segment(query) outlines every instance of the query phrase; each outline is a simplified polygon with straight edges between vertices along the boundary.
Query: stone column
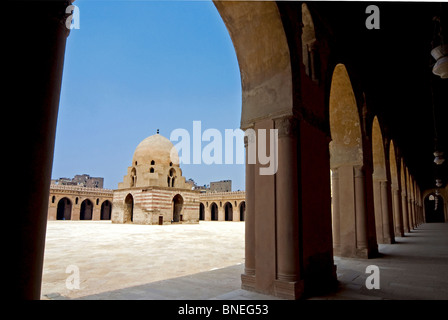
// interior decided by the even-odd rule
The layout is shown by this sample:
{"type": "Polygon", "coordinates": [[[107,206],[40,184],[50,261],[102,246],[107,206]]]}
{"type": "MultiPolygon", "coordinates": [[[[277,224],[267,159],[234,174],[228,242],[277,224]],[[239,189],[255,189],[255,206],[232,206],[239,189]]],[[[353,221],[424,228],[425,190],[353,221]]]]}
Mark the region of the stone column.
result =
{"type": "Polygon", "coordinates": [[[366,209],[365,205],[366,201],[365,196],[365,186],[363,166],[353,166],[355,198],[355,204],[356,244],[356,255],[360,257],[368,257],[367,229],[366,209]]]}
{"type": "Polygon", "coordinates": [[[245,199],[246,208],[245,213],[245,265],[244,274],[241,275],[242,285],[242,289],[251,290],[255,289],[255,269],[256,265],[255,252],[255,187],[255,164],[249,163],[248,158],[249,143],[250,145],[250,151],[255,150],[256,142],[254,135],[246,135],[244,139],[246,154],[246,163],[245,199]]]}
{"type": "Polygon", "coordinates": [[[409,228],[411,231],[414,227],[413,225],[412,214],[413,210],[412,199],[408,197],[408,205],[407,203],[408,209],[408,216],[409,228]]]}
{"type": "Polygon", "coordinates": [[[275,288],[277,296],[285,296],[296,299],[302,294],[303,289],[303,285],[299,280],[299,216],[298,197],[299,193],[298,189],[297,154],[297,121],[293,118],[287,117],[275,120],[275,128],[278,129],[278,169],[275,176],[276,190],[276,205],[277,267],[275,288]]]}
{"type": "Polygon", "coordinates": [[[204,203],[204,221],[211,221],[211,203],[212,202],[206,201],[204,203]],[[208,206],[206,205],[207,203],[208,202],[208,206]]]}
{"type": "Polygon", "coordinates": [[[339,181],[339,177],[338,168],[334,168],[331,170],[332,188],[332,221],[333,239],[333,243],[334,253],[336,256],[340,255],[340,212],[339,181]]]}
{"type": "Polygon", "coordinates": [[[402,237],[404,236],[403,222],[402,207],[402,201],[399,188],[396,186],[392,185],[393,208],[394,219],[395,223],[395,236],[402,237]]]}
{"type": "Polygon", "coordinates": [[[394,243],[394,239],[393,222],[391,209],[392,209],[391,205],[391,201],[389,181],[383,179],[380,183],[381,196],[382,206],[383,224],[384,228],[384,236],[385,236],[384,240],[388,243],[394,243]]]}
{"type": "Polygon", "coordinates": [[[94,204],[93,207],[92,215],[92,219],[93,221],[97,221],[101,220],[101,206],[99,205],[94,204]]]}
{"type": "Polygon", "coordinates": [[[402,207],[403,226],[403,229],[404,233],[409,233],[410,229],[409,226],[408,211],[408,207],[407,196],[405,191],[402,191],[401,195],[402,207]]]}
{"type": "Polygon", "coordinates": [[[5,109],[7,119],[17,122],[19,137],[26,137],[26,149],[22,144],[14,142],[8,149],[8,153],[14,154],[14,166],[20,170],[13,170],[12,175],[4,178],[12,183],[12,190],[20,190],[15,198],[9,199],[13,203],[21,203],[15,209],[15,218],[11,220],[11,231],[8,246],[9,256],[5,257],[8,262],[8,278],[12,279],[3,288],[9,299],[40,299],[50,181],[53,157],[56,124],[59,102],[66,41],[68,30],[65,25],[67,17],[65,10],[70,1],[11,1],[2,5],[3,23],[8,29],[3,38],[6,66],[2,76],[7,80],[8,90],[4,91],[3,100],[12,101],[12,105],[5,109]]]}
{"type": "Polygon", "coordinates": [[[389,244],[394,242],[393,229],[392,212],[391,199],[389,190],[389,183],[387,179],[373,177],[374,189],[374,202],[375,220],[377,240],[378,243],[389,244]]]}

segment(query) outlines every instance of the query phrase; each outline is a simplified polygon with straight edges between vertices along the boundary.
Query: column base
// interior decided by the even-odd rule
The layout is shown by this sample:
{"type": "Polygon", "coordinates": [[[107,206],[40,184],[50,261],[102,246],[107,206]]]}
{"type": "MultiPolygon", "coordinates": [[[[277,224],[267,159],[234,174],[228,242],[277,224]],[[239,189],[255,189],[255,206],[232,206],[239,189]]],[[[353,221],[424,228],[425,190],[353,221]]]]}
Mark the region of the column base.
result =
{"type": "Polygon", "coordinates": [[[241,274],[241,279],[242,283],[241,285],[241,289],[251,291],[255,291],[255,275],[241,274]]]}
{"type": "Polygon", "coordinates": [[[289,281],[279,280],[278,279],[274,281],[274,290],[275,296],[286,299],[291,300],[295,300],[299,299],[303,296],[304,290],[304,285],[302,280],[298,281],[288,282],[289,281]]]}

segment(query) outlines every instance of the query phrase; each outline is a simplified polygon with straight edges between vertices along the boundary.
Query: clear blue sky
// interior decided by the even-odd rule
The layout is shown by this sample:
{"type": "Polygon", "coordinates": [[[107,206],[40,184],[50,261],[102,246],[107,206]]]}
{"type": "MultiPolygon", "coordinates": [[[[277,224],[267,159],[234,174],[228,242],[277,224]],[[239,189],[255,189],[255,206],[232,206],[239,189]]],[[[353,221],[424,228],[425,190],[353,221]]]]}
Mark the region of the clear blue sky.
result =
{"type": "MultiPolygon", "coordinates": [[[[241,83],[237,59],[230,37],[219,14],[211,1],[91,1],[78,0],[74,2],[80,9],[80,29],[74,29],[68,37],[58,120],[52,178],[69,177],[84,173],[105,178],[105,187],[115,189],[131,164],[133,153],[138,143],[160,129],[160,133],[169,139],[172,129],[183,128],[192,132],[193,121],[202,120],[202,130],[213,128],[220,130],[224,138],[224,129],[239,129],[241,113],[241,83]]],[[[192,165],[181,165],[185,178],[192,178],[200,185],[219,180],[232,179],[233,190],[244,189],[244,165],[192,165]]]]}

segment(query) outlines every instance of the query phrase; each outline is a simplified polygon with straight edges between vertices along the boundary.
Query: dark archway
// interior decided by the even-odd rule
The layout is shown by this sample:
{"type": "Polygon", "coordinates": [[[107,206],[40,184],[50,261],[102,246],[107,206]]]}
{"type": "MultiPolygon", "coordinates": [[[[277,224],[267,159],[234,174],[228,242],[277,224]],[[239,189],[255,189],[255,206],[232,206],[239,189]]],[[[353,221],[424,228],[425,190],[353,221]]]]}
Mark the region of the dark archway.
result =
{"type": "Polygon", "coordinates": [[[173,213],[173,222],[178,222],[182,221],[182,215],[183,199],[181,195],[177,194],[173,199],[172,201],[173,213]]]}
{"type": "Polygon", "coordinates": [[[218,221],[218,208],[217,204],[213,202],[210,206],[211,218],[212,221],[218,221]]]}
{"type": "Polygon", "coordinates": [[[240,215],[240,221],[245,221],[245,217],[246,205],[244,200],[243,203],[242,201],[239,207],[240,215]]]}
{"type": "Polygon", "coordinates": [[[89,199],[85,199],[81,204],[80,215],[80,220],[92,220],[93,212],[93,204],[89,199]]]}
{"type": "Polygon", "coordinates": [[[426,197],[424,202],[425,206],[425,212],[426,222],[428,223],[445,222],[444,213],[444,201],[442,197],[439,195],[431,194],[426,197]]]}
{"type": "Polygon", "coordinates": [[[199,208],[199,220],[205,220],[205,207],[203,203],[200,203],[199,208]]]}
{"type": "Polygon", "coordinates": [[[60,199],[57,206],[57,220],[71,220],[72,203],[71,202],[69,199],[64,197],[65,198],[60,199]]]}
{"type": "Polygon", "coordinates": [[[125,199],[124,204],[124,223],[129,223],[133,222],[133,215],[134,203],[133,196],[130,194],[128,194],[125,199]]]}
{"type": "Polygon", "coordinates": [[[101,206],[101,215],[100,219],[103,220],[109,220],[111,219],[111,215],[112,205],[110,201],[108,200],[107,200],[103,202],[101,206]]]}
{"type": "Polygon", "coordinates": [[[233,207],[231,203],[230,202],[226,202],[224,206],[225,214],[225,221],[233,221],[233,207]]]}

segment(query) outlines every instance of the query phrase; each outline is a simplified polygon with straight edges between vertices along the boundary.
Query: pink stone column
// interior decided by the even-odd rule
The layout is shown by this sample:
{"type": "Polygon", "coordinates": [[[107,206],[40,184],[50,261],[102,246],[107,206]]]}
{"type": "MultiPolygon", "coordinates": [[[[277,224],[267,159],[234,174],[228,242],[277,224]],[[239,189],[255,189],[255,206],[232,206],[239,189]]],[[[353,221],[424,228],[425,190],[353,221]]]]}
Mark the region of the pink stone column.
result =
{"type": "Polygon", "coordinates": [[[402,203],[402,209],[403,225],[403,229],[404,233],[409,233],[410,230],[409,226],[408,211],[408,207],[407,196],[405,191],[402,191],[401,197],[402,203]]]}
{"type": "Polygon", "coordinates": [[[402,211],[402,205],[401,207],[402,201],[400,195],[400,191],[396,186],[392,186],[393,205],[393,209],[395,224],[395,236],[402,237],[404,236],[403,226],[402,211]]]}
{"type": "Polygon", "coordinates": [[[353,166],[354,174],[355,199],[356,225],[356,245],[357,255],[361,256],[365,255],[367,257],[368,246],[367,239],[367,226],[366,211],[365,202],[366,204],[365,195],[365,189],[364,172],[362,166],[353,166]],[[365,254],[362,253],[365,252],[365,254]]]}
{"type": "Polygon", "coordinates": [[[332,188],[332,219],[333,241],[334,255],[340,255],[340,212],[339,179],[339,175],[338,168],[334,168],[331,170],[332,188]]]}
{"type": "Polygon", "coordinates": [[[298,298],[302,293],[303,288],[299,281],[299,226],[298,185],[297,154],[296,121],[291,117],[275,120],[275,127],[278,131],[278,170],[276,174],[276,224],[277,246],[277,262],[276,287],[277,295],[293,298],[298,298]]]}
{"type": "Polygon", "coordinates": [[[391,211],[391,199],[389,190],[389,181],[385,180],[380,181],[381,203],[381,209],[382,213],[383,221],[384,240],[388,243],[394,243],[394,239],[393,226],[391,211]]]}
{"type": "Polygon", "coordinates": [[[255,165],[248,162],[248,145],[251,144],[251,148],[256,145],[256,137],[252,135],[248,135],[244,138],[246,153],[246,168],[245,175],[246,173],[245,190],[246,203],[245,218],[245,265],[244,274],[241,275],[243,289],[253,290],[255,286],[255,270],[256,266],[255,251],[255,177],[255,165]]]}

